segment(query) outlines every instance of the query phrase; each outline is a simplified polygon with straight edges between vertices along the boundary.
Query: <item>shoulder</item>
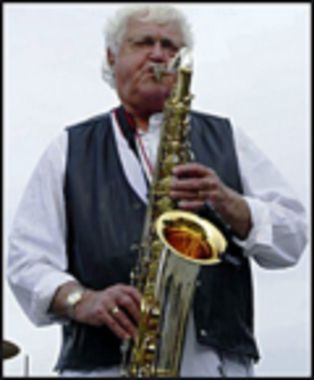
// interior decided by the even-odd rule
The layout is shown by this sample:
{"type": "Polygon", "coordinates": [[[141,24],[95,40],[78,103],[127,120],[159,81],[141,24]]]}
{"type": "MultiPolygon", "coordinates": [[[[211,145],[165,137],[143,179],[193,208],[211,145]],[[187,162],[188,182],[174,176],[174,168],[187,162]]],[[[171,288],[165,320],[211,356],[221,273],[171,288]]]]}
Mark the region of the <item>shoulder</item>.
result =
{"type": "Polygon", "coordinates": [[[230,128],[231,124],[229,118],[222,116],[212,114],[199,111],[194,111],[194,109],[191,113],[192,119],[193,120],[197,123],[210,125],[214,127],[226,127],[230,128]]]}
{"type": "Polygon", "coordinates": [[[215,115],[214,114],[197,111],[191,111],[191,122],[194,129],[199,131],[199,133],[208,133],[218,135],[225,135],[227,134],[233,136],[233,127],[229,118],[227,117],[215,115]]]}
{"type": "Polygon", "coordinates": [[[81,132],[99,127],[105,127],[109,125],[110,125],[110,112],[106,112],[106,113],[99,114],[85,119],[82,121],[71,124],[65,127],[66,130],[70,132],[81,132]]]}

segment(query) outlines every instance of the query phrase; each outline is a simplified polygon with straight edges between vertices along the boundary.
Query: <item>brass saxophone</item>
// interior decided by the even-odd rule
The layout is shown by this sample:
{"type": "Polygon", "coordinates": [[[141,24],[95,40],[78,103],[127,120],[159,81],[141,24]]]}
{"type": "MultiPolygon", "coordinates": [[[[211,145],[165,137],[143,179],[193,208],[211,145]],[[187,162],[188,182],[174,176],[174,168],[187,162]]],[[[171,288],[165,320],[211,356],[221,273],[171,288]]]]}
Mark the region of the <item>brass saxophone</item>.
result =
{"type": "MultiPolygon", "coordinates": [[[[179,377],[188,315],[191,307],[197,276],[202,265],[212,265],[220,262],[220,254],[225,250],[227,243],[222,233],[212,224],[193,213],[178,210],[175,202],[168,196],[172,175],[172,170],[177,164],[189,162],[193,159],[188,139],[189,120],[188,116],[191,102],[190,85],[192,73],[191,54],[187,48],[182,48],[169,65],[167,71],[176,71],[177,75],[175,84],[164,108],[164,120],[162,125],[156,164],[152,181],[141,243],[138,248],[138,261],[131,275],[131,285],[135,285],[142,295],[139,326],[136,338],[124,340],[122,346],[122,375],[129,377],[179,377]]],[[[160,79],[163,70],[156,66],[156,78],[160,79]]]]}

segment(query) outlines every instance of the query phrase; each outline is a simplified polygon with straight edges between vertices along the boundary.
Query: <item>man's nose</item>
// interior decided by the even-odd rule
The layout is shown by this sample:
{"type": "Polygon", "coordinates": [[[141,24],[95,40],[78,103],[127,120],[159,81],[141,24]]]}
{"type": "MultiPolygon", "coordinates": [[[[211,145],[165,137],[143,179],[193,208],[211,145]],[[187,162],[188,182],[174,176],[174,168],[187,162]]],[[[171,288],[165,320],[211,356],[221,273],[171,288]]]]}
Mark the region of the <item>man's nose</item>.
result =
{"type": "Polygon", "coordinates": [[[160,62],[164,62],[166,59],[166,53],[162,46],[161,42],[160,41],[156,41],[152,47],[152,49],[150,53],[150,58],[155,61],[160,62]]]}

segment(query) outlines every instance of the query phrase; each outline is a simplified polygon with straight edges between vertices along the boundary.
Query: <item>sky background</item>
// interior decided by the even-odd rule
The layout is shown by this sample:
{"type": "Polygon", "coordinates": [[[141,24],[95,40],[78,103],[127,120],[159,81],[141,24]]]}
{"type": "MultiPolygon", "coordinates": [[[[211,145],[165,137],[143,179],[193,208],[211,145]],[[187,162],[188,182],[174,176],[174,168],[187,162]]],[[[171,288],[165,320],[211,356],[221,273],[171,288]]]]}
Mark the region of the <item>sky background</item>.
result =
{"type": "MultiPolygon", "coordinates": [[[[60,342],[60,331],[57,325],[39,328],[34,326],[22,312],[6,282],[7,236],[21,196],[34,167],[47,145],[68,125],[105,111],[118,104],[117,96],[101,79],[100,69],[104,54],[103,27],[107,19],[117,8],[119,4],[4,4],[4,185],[3,266],[4,270],[3,299],[3,336],[20,346],[21,354],[4,362],[4,376],[23,376],[26,355],[30,360],[30,376],[56,376],[52,370],[57,358],[60,342]]],[[[192,26],[195,37],[193,87],[193,108],[230,118],[233,123],[241,127],[268,156],[279,169],[308,211],[308,220],[310,224],[310,5],[306,4],[181,4],[177,7],[185,12],[192,26]]],[[[310,244],[297,266],[288,269],[266,270],[253,264],[255,296],[255,312],[256,334],[262,358],[256,367],[256,376],[309,376],[311,351],[310,280],[310,244]]]]}

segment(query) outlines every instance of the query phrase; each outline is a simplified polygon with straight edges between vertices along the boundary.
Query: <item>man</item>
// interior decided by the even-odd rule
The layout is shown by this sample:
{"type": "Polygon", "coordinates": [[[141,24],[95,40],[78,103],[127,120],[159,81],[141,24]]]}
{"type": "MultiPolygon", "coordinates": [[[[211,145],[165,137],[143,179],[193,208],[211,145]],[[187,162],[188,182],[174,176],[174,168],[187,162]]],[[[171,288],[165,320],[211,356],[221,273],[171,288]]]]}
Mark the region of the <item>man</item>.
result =
{"type": "MultiPolygon", "coordinates": [[[[147,184],[152,176],[155,163],[164,103],[175,80],[175,75],[165,75],[160,82],[154,75],[154,66],[167,64],[183,46],[192,47],[192,40],[188,25],[182,15],[172,7],[160,6],[125,8],[113,19],[107,33],[107,58],[109,67],[103,72],[116,89],[122,105],[107,113],[68,128],[48,149],[38,165],[28,186],[16,216],[10,237],[9,280],[15,295],[28,316],[37,326],[59,321],[63,329],[63,341],[57,368],[64,376],[78,376],[82,375],[109,376],[119,375],[120,351],[121,339],[135,336],[140,310],[141,294],[129,284],[129,274],[136,261],[136,252],[131,247],[140,241],[147,202],[147,184]]],[[[252,259],[266,268],[293,266],[298,260],[306,244],[304,210],[271,164],[251,143],[241,131],[232,127],[228,120],[192,111],[190,139],[196,162],[176,166],[170,194],[177,202],[179,208],[198,213],[205,212],[208,202],[233,234],[234,245],[229,248],[231,255],[239,260],[239,266],[226,261],[214,269],[202,270],[190,315],[182,364],[181,376],[253,376],[253,361],[260,358],[254,336],[252,291],[250,264],[252,259]]]]}

